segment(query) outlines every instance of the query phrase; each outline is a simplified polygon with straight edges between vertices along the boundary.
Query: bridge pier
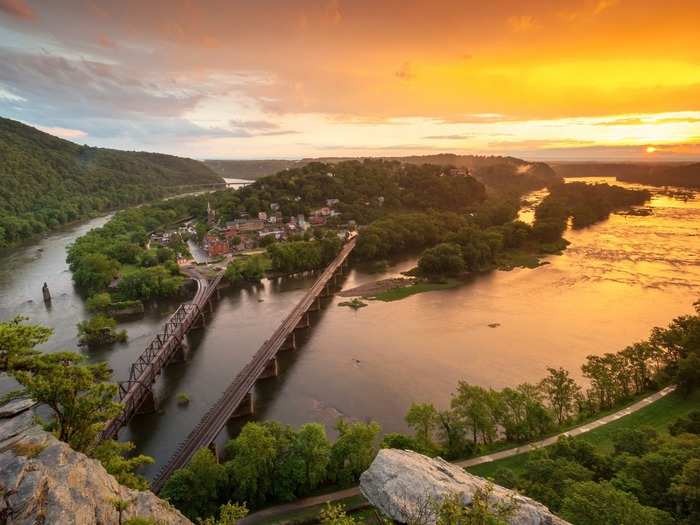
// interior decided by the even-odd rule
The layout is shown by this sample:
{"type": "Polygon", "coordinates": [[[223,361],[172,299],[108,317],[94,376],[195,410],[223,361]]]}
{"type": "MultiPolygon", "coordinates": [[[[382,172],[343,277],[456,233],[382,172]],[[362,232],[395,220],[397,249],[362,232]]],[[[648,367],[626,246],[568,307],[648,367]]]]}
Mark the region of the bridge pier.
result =
{"type": "Polygon", "coordinates": [[[279,376],[279,366],[277,358],[272,358],[268,363],[265,368],[261,374],[259,378],[264,379],[275,377],[279,376]]]}
{"type": "Polygon", "coordinates": [[[321,309],[321,302],[320,297],[316,297],[312,304],[309,308],[308,312],[315,311],[320,311],[321,309]]]}
{"type": "Polygon", "coordinates": [[[217,448],[216,444],[213,440],[208,446],[207,448],[211,451],[217,463],[219,463],[219,457],[217,448]]]}
{"type": "Polygon", "coordinates": [[[180,342],[176,351],[175,352],[171,361],[173,363],[180,363],[185,362],[189,359],[191,348],[187,339],[185,335],[180,342]]]}
{"type": "Polygon", "coordinates": [[[310,316],[308,312],[307,310],[306,314],[305,312],[295,328],[296,329],[302,329],[310,327],[310,316]]]}
{"type": "Polygon", "coordinates": [[[249,416],[254,414],[254,400],[252,391],[248,392],[239,405],[233,413],[230,419],[245,417],[249,416]]]}
{"type": "Polygon", "coordinates": [[[280,351],[296,350],[296,338],[295,333],[293,330],[287,337],[284,342],[282,346],[280,347],[280,351]]]}
{"type": "Polygon", "coordinates": [[[158,409],[157,399],[151,387],[146,391],[146,395],[136,411],[136,414],[150,414],[156,412],[158,409]]]}

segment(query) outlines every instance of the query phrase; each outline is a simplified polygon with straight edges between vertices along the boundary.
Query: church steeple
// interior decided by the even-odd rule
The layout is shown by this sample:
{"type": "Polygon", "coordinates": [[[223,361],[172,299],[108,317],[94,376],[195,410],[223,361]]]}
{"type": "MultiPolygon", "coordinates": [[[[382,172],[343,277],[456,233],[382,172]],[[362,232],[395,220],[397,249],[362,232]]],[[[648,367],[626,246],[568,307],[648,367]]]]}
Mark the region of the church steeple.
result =
{"type": "Polygon", "coordinates": [[[215,210],[211,206],[210,202],[208,200],[207,203],[207,221],[209,226],[213,226],[215,224],[216,220],[216,214],[215,210]]]}

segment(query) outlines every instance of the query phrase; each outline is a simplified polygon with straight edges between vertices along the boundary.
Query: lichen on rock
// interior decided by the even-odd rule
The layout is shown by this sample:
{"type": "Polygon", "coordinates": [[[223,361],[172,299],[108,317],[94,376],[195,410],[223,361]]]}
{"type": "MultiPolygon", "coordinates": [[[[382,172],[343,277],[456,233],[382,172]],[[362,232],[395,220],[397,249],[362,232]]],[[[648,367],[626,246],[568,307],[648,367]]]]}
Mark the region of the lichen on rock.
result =
{"type": "Polygon", "coordinates": [[[436,522],[435,510],[428,503],[433,502],[438,503],[449,496],[458,495],[465,506],[470,505],[476,492],[480,490],[486,492],[490,488],[489,502],[497,503],[511,501],[516,505],[515,511],[508,521],[511,525],[568,525],[568,523],[550,512],[548,508],[540,503],[510,490],[491,483],[439,458],[430,458],[412,451],[389,449],[381,449],[369,468],[360,477],[360,490],[372,505],[391,518],[402,523],[412,522],[420,515],[422,523],[432,524],[436,522]]]}
{"type": "Polygon", "coordinates": [[[192,525],[190,521],[173,507],[150,492],[133,490],[119,484],[98,461],[74,450],[35,424],[33,410],[26,410],[0,420],[0,523],[8,525],[60,524],[91,525],[111,525],[118,522],[118,515],[112,501],[121,500],[129,502],[127,509],[123,513],[123,518],[142,517],[150,518],[165,525],[192,525]]]}

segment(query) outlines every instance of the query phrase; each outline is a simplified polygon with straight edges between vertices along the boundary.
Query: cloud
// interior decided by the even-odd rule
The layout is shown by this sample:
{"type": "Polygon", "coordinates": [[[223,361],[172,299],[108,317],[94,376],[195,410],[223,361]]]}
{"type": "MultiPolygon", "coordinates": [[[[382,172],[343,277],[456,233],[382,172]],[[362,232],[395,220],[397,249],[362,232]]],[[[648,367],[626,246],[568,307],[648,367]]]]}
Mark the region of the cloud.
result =
{"type": "Polygon", "coordinates": [[[645,121],[640,118],[624,118],[618,119],[598,122],[594,125],[603,126],[615,126],[636,125],[640,125],[645,124],[645,121]]]}
{"type": "Polygon", "coordinates": [[[488,144],[489,148],[499,148],[512,149],[516,148],[535,149],[574,148],[593,145],[595,142],[591,140],[582,140],[565,138],[563,139],[531,139],[517,140],[495,141],[488,144]]]}
{"type": "Polygon", "coordinates": [[[278,129],[281,127],[278,124],[271,121],[261,120],[238,120],[234,119],[229,121],[230,126],[232,127],[235,133],[239,133],[241,137],[279,136],[297,134],[301,132],[293,130],[278,129]]]}
{"type": "Polygon", "coordinates": [[[476,114],[456,115],[450,118],[441,118],[435,122],[439,124],[478,124],[493,123],[513,121],[515,118],[510,116],[498,113],[474,113],[476,114]]]}
{"type": "Polygon", "coordinates": [[[178,116],[195,107],[206,95],[201,89],[182,86],[168,78],[148,78],[147,74],[139,74],[105,62],[83,59],[72,59],[51,53],[31,54],[7,48],[0,48],[3,59],[0,63],[0,76],[4,84],[34,105],[51,109],[51,113],[66,112],[90,113],[94,116],[112,115],[116,112],[123,114],[140,114],[156,116],[178,116]]]}
{"type": "Polygon", "coordinates": [[[614,6],[618,3],[618,0],[599,0],[596,5],[593,11],[593,15],[597,15],[605,11],[614,6]]]}
{"type": "Polygon", "coordinates": [[[101,34],[98,39],[98,43],[101,47],[106,48],[116,48],[116,43],[104,34],[101,34]]]}
{"type": "Polygon", "coordinates": [[[474,136],[471,134],[448,134],[446,135],[436,135],[422,137],[425,139],[430,140],[465,140],[474,136]]]}
{"type": "Polygon", "coordinates": [[[86,137],[88,134],[82,130],[59,127],[51,127],[35,125],[33,126],[46,133],[66,139],[77,139],[86,137]]]}
{"type": "Polygon", "coordinates": [[[415,78],[415,74],[410,63],[411,62],[404,62],[400,67],[394,74],[398,78],[402,80],[409,81],[415,78]]]}
{"type": "Polygon", "coordinates": [[[646,119],[635,117],[624,118],[598,122],[594,125],[603,126],[616,126],[639,125],[647,125],[681,123],[700,123],[700,118],[692,117],[676,117],[654,118],[648,118],[646,119]]]}
{"type": "Polygon", "coordinates": [[[237,120],[233,119],[228,122],[232,127],[244,129],[250,131],[271,130],[275,130],[279,128],[279,125],[275,123],[270,121],[260,120],[237,120]]]}
{"type": "Polygon", "coordinates": [[[32,20],[36,17],[34,10],[23,0],[0,0],[0,12],[3,12],[17,18],[24,20],[32,20]]]}
{"type": "Polygon", "coordinates": [[[520,15],[518,16],[512,16],[507,19],[507,23],[511,30],[517,33],[524,33],[533,31],[541,28],[541,25],[537,22],[533,16],[527,15],[520,15]]]}

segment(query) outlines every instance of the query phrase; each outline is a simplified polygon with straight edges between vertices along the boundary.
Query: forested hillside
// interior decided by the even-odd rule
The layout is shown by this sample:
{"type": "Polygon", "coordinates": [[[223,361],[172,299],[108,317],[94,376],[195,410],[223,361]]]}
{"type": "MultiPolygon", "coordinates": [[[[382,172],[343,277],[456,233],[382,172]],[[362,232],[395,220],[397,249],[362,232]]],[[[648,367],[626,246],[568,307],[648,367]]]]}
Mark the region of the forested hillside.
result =
{"type": "Polygon", "coordinates": [[[617,177],[619,181],[636,182],[658,186],[681,186],[695,188],[700,188],[700,163],[696,163],[686,165],[671,167],[662,170],[641,174],[624,174],[617,177]]]}
{"type": "MultiPolygon", "coordinates": [[[[473,177],[495,190],[519,193],[541,188],[553,183],[561,181],[561,177],[547,164],[542,162],[530,162],[513,157],[493,156],[461,155],[445,153],[433,155],[400,157],[375,157],[376,161],[381,159],[416,165],[432,164],[436,166],[466,168],[473,177]]],[[[282,171],[301,168],[309,164],[320,162],[333,165],[360,159],[348,157],[331,157],[327,158],[293,160],[206,160],[206,164],[221,176],[226,177],[256,180],[282,171]]]]}
{"type": "Polygon", "coordinates": [[[53,136],[12,120],[0,118],[0,248],[34,235],[95,213],[145,202],[176,192],[175,186],[222,182],[220,178],[205,165],[195,160],[154,153],[121,151],[79,145],[53,136]]]}

